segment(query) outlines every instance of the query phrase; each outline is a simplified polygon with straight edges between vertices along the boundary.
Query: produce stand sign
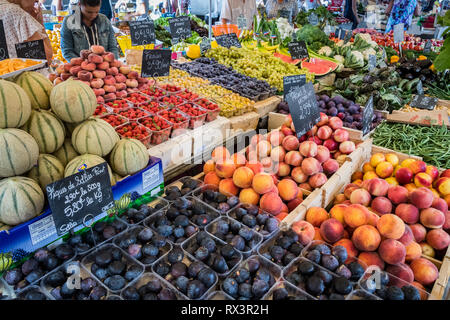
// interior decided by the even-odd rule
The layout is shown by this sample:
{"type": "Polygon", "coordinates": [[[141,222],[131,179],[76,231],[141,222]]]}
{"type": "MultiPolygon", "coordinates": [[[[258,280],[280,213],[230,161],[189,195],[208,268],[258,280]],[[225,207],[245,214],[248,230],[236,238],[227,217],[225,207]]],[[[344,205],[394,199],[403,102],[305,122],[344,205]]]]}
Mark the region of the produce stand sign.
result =
{"type": "Polygon", "coordinates": [[[3,60],[8,59],[9,57],[8,49],[7,46],[5,33],[4,29],[3,22],[4,21],[0,20],[0,61],[3,60]]]}
{"type": "Polygon", "coordinates": [[[44,43],[42,39],[38,40],[36,40],[20,43],[15,45],[16,50],[18,58],[31,59],[38,59],[45,60],[46,58],[44,43]]]}
{"type": "Polygon", "coordinates": [[[242,47],[237,37],[236,33],[228,33],[230,34],[225,34],[215,37],[218,44],[223,47],[229,48],[233,46],[239,48],[241,48],[242,47]]]}
{"type": "Polygon", "coordinates": [[[363,136],[370,132],[371,129],[371,125],[374,113],[373,104],[373,96],[371,96],[365,105],[365,107],[363,111],[363,117],[362,121],[363,127],[363,136]]]}
{"type": "Polygon", "coordinates": [[[171,55],[171,50],[143,50],[142,63],[141,77],[148,78],[146,77],[151,77],[168,76],[170,71],[171,55]]]}
{"type": "Polygon", "coordinates": [[[202,56],[207,50],[211,49],[211,42],[208,38],[204,37],[202,41],[200,43],[200,48],[202,56]]]}
{"type": "Polygon", "coordinates": [[[143,20],[145,21],[130,21],[129,23],[130,29],[130,33],[132,46],[136,46],[150,44],[155,42],[156,36],[155,38],[154,21],[143,20]]]}
{"type": "Polygon", "coordinates": [[[376,56],[374,55],[369,55],[368,64],[368,70],[371,71],[376,68],[376,62],[377,64],[376,56]]]}
{"type": "Polygon", "coordinates": [[[433,110],[436,106],[438,99],[434,97],[430,97],[419,94],[417,96],[416,94],[410,104],[412,108],[413,107],[421,109],[429,110],[433,110]]]}
{"type": "Polygon", "coordinates": [[[404,42],[404,24],[402,23],[398,23],[400,24],[394,25],[394,43],[401,43],[403,40],[404,42]]]}
{"type": "Polygon", "coordinates": [[[240,30],[246,29],[247,25],[247,20],[244,15],[243,16],[242,14],[237,17],[237,25],[240,30]]]}
{"type": "Polygon", "coordinates": [[[105,162],[88,169],[80,168],[78,173],[63,179],[47,185],[46,189],[50,207],[53,213],[53,217],[58,235],[62,235],[66,233],[84,222],[87,216],[96,216],[114,207],[114,202],[107,163],[105,162]]]}
{"type": "Polygon", "coordinates": [[[310,130],[314,125],[320,121],[320,115],[317,102],[316,97],[312,83],[309,82],[302,86],[298,85],[291,88],[285,96],[285,99],[289,106],[290,113],[292,117],[297,135],[297,137],[300,137],[310,130]]]}
{"type": "Polygon", "coordinates": [[[431,50],[432,44],[430,40],[428,39],[425,44],[424,47],[423,52],[425,53],[429,53],[431,50]]]}
{"type": "Polygon", "coordinates": [[[186,39],[192,36],[192,33],[190,23],[190,18],[187,16],[179,16],[181,17],[172,18],[169,20],[170,30],[172,36],[172,40],[176,43],[177,41],[178,43],[180,39],[186,39]]]}
{"type": "Polygon", "coordinates": [[[289,51],[291,55],[292,59],[300,59],[309,58],[309,54],[307,49],[306,44],[304,41],[298,41],[300,42],[294,41],[288,44],[289,51]]]}

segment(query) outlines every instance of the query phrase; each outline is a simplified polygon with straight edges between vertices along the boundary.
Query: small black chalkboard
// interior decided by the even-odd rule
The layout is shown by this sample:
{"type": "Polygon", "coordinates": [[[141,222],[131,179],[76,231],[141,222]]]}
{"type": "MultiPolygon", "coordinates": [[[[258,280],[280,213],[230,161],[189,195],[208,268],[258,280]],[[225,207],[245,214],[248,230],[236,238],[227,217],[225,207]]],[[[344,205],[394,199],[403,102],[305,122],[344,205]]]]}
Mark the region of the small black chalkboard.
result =
{"type": "Polygon", "coordinates": [[[42,39],[39,40],[35,40],[21,43],[15,45],[16,50],[18,59],[19,58],[30,59],[38,59],[47,60],[45,52],[44,43],[42,39]]]}
{"type": "Polygon", "coordinates": [[[80,168],[80,172],[68,177],[50,184],[46,187],[49,204],[52,211],[53,217],[58,235],[62,235],[74,228],[82,224],[87,216],[96,216],[114,207],[114,200],[111,187],[109,173],[106,161],[94,167],[87,169],[80,168]]]}
{"type": "Polygon", "coordinates": [[[366,103],[363,111],[362,120],[362,126],[363,136],[370,132],[371,130],[371,126],[374,113],[373,98],[373,96],[371,96],[366,103]]]}
{"type": "Polygon", "coordinates": [[[1,21],[0,19],[0,61],[3,60],[10,58],[9,57],[9,56],[6,39],[3,23],[2,19],[1,21]]]}
{"type": "Polygon", "coordinates": [[[429,53],[431,50],[432,44],[430,40],[428,39],[425,44],[424,47],[423,52],[425,53],[429,53]]]}
{"type": "Polygon", "coordinates": [[[143,52],[141,73],[141,77],[146,78],[151,77],[168,76],[170,71],[171,57],[171,50],[144,50],[143,52]]]}
{"type": "Polygon", "coordinates": [[[416,88],[417,92],[418,95],[422,95],[424,94],[423,85],[422,81],[420,79],[419,81],[416,88]]]}
{"type": "Polygon", "coordinates": [[[434,110],[437,104],[438,100],[438,98],[425,96],[423,95],[417,94],[419,95],[415,95],[410,104],[411,107],[427,110],[434,110]]]}
{"type": "Polygon", "coordinates": [[[229,48],[233,46],[239,48],[241,48],[241,45],[237,37],[236,33],[229,33],[231,34],[226,34],[220,35],[216,37],[215,38],[217,42],[217,44],[223,47],[229,48]]]}
{"type": "Polygon", "coordinates": [[[205,37],[200,43],[200,48],[202,56],[207,50],[211,49],[211,43],[209,39],[205,37]]]}
{"type": "Polygon", "coordinates": [[[306,84],[306,75],[302,74],[298,75],[288,76],[283,77],[283,86],[284,96],[286,99],[286,96],[291,90],[302,86],[306,84]]]}
{"type": "Polygon", "coordinates": [[[290,42],[288,45],[288,49],[291,55],[292,59],[300,59],[309,58],[309,55],[306,44],[304,41],[300,41],[298,42],[290,42]]]}
{"type": "Polygon", "coordinates": [[[368,64],[368,70],[371,71],[376,68],[377,60],[375,55],[369,55],[368,64]]]}
{"type": "Polygon", "coordinates": [[[190,18],[187,16],[181,16],[179,17],[171,18],[169,21],[171,36],[172,34],[172,40],[176,42],[177,42],[181,39],[186,39],[192,36],[191,28],[190,23],[190,18]]]}
{"type": "Polygon", "coordinates": [[[155,42],[155,35],[154,22],[150,20],[144,20],[140,21],[129,21],[131,41],[132,46],[137,46],[142,45],[151,44],[155,42]]]}
{"type": "Polygon", "coordinates": [[[285,100],[288,104],[290,112],[296,131],[297,137],[301,137],[315,125],[320,121],[320,114],[312,82],[309,82],[302,86],[296,86],[295,88],[291,88],[287,94],[285,94],[285,100]]]}

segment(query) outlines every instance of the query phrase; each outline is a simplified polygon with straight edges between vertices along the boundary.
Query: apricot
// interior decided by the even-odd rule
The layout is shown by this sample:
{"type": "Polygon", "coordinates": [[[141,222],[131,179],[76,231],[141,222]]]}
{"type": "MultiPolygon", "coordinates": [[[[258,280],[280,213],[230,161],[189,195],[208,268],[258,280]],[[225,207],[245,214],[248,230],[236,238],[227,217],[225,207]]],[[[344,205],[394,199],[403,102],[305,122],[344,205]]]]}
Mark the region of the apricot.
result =
{"type": "Polygon", "coordinates": [[[279,221],[281,222],[282,221],[288,216],[288,213],[284,212],[280,212],[280,214],[276,215],[275,218],[279,221]]]}
{"type": "Polygon", "coordinates": [[[360,204],[367,207],[370,204],[371,200],[371,196],[369,192],[367,190],[360,188],[361,189],[357,189],[352,192],[349,200],[350,200],[352,204],[360,204]]]}
{"type": "Polygon", "coordinates": [[[320,233],[323,239],[329,243],[333,243],[339,240],[343,237],[344,232],[344,228],[341,222],[333,218],[332,218],[323,222],[320,227],[320,233]]]}
{"type": "Polygon", "coordinates": [[[315,227],[320,227],[323,222],[327,220],[329,216],[328,212],[324,209],[319,207],[312,207],[310,208],[309,208],[306,214],[306,220],[310,223],[315,227]]]}
{"type": "Polygon", "coordinates": [[[230,157],[230,154],[228,150],[224,147],[216,147],[213,151],[211,156],[212,158],[216,163],[225,161],[227,159],[230,157]]]}
{"type": "Polygon", "coordinates": [[[288,202],[287,205],[289,212],[291,212],[297,208],[303,201],[304,200],[300,199],[296,198],[297,199],[294,199],[288,202]]]}
{"type": "Polygon", "coordinates": [[[450,194],[449,194],[445,196],[444,195],[444,199],[449,207],[450,207],[450,194]]]}
{"type": "Polygon", "coordinates": [[[270,154],[270,158],[275,162],[281,162],[284,160],[286,153],[283,147],[279,146],[273,148],[270,154]]]}
{"type": "Polygon", "coordinates": [[[369,180],[368,179],[367,187],[367,191],[373,196],[386,196],[388,192],[390,186],[385,180],[377,178],[369,180]]]}
{"type": "Polygon", "coordinates": [[[331,175],[338,171],[339,167],[339,163],[334,159],[327,159],[322,165],[324,173],[330,176],[331,175]]]}
{"type": "Polygon", "coordinates": [[[422,253],[422,248],[418,243],[413,241],[414,242],[412,242],[406,246],[406,255],[405,260],[408,262],[412,261],[421,257],[422,253]]]}
{"type": "Polygon", "coordinates": [[[281,213],[289,213],[289,210],[286,204],[284,203],[282,203],[282,206],[281,213]]]}
{"type": "Polygon", "coordinates": [[[315,233],[314,227],[308,222],[303,220],[301,220],[293,223],[291,229],[297,234],[299,239],[298,238],[299,243],[305,246],[307,245],[314,239],[315,233]]]}
{"type": "Polygon", "coordinates": [[[391,163],[386,161],[383,161],[377,165],[375,171],[377,175],[381,178],[385,178],[390,177],[393,173],[394,168],[393,167],[391,163]]]}
{"type": "MultiPolygon", "coordinates": [[[[414,274],[412,270],[407,264],[403,263],[400,263],[396,265],[391,265],[387,266],[386,271],[391,274],[400,279],[406,282],[411,283],[414,279],[414,274]]],[[[393,285],[397,284],[398,283],[393,283],[393,285]]],[[[399,282],[401,281],[397,281],[395,282],[399,282]]]]}
{"type": "Polygon", "coordinates": [[[407,167],[402,167],[396,171],[395,176],[395,177],[399,184],[407,184],[411,182],[414,176],[412,171],[407,167]]]}
{"type": "Polygon", "coordinates": [[[298,150],[300,144],[298,140],[295,136],[291,135],[287,135],[289,136],[285,136],[282,142],[282,146],[283,146],[285,150],[290,151],[298,150]]]}
{"type": "Polygon", "coordinates": [[[281,162],[275,165],[275,170],[277,166],[277,175],[281,177],[285,177],[289,176],[289,175],[291,171],[291,167],[287,164],[283,162],[281,162]]]}
{"type": "Polygon", "coordinates": [[[375,171],[375,168],[369,163],[371,162],[368,162],[364,163],[364,164],[362,168],[363,172],[363,174],[368,172],[371,171],[375,171]]]}
{"type": "Polygon", "coordinates": [[[400,165],[402,167],[409,167],[412,163],[416,161],[415,159],[409,158],[404,160],[403,160],[400,165]]]}
{"type": "Polygon", "coordinates": [[[355,180],[352,182],[360,187],[362,187],[363,181],[364,180],[357,179],[359,180],[355,180]]]}
{"type": "Polygon", "coordinates": [[[300,154],[304,157],[314,157],[317,155],[317,151],[318,149],[317,144],[311,141],[305,141],[301,143],[299,147],[300,154]]]}
{"type": "MultiPolygon", "coordinates": [[[[347,199],[344,194],[339,194],[335,196],[334,203],[335,205],[340,204],[341,204],[345,201],[347,200],[347,199]]],[[[344,221],[339,220],[342,222],[344,221]]]]}
{"type": "Polygon", "coordinates": [[[318,227],[314,227],[315,233],[313,240],[318,241],[324,241],[320,234],[320,229],[318,227]]]}
{"type": "Polygon", "coordinates": [[[351,180],[352,182],[356,180],[362,180],[363,178],[363,172],[359,171],[357,171],[353,173],[351,177],[351,180]]]}
{"type": "Polygon", "coordinates": [[[381,216],[377,224],[377,228],[381,235],[385,237],[385,238],[397,240],[404,234],[405,230],[405,225],[403,221],[397,216],[393,214],[386,214],[381,216]]]}
{"type": "Polygon", "coordinates": [[[265,140],[263,140],[258,143],[256,147],[256,150],[258,157],[263,158],[268,156],[271,154],[272,146],[270,142],[265,140]]]}
{"type": "Polygon", "coordinates": [[[423,209],[431,207],[431,205],[434,199],[433,193],[428,189],[424,187],[420,187],[410,193],[410,202],[418,208],[423,209]]]}
{"type": "Polygon", "coordinates": [[[305,183],[308,179],[308,175],[304,173],[301,167],[294,167],[296,168],[292,169],[291,176],[297,183],[305,183]]]}
{"type": "Polygon", "coordinates": [[[433,249],[438,250],[442,250],[447,248],[450,244],[450,235],[442,229],[434,229],[430,231],[429,231],[426,236],[426,241],[433,249]]]}
{"type": "Polygon", "coordinates": [[[375,171],[369,171],[365,173],[363,177],[363,181],[366,180],[370,180],[376,178],[378,178],[378,176],[375,171]]]}
{"type": "Polygon", "coordinates": [[[385,155],[382,153],[376,153],[372,155],[370,159],[370,165],[374,168],[376,168],[378,164],[386,161],[385,155]]]}
{"type": "Polygon", "coordinates": [[[401,203],[406,203],[408,200],[409,193],[407,189],[405,187],[401,186],[394,186],[389,188],[387,196],[388,196],[389,200],[391,200],[393,204],[397,205],[401,203]]]}
{"type": "Polygon", "coordinates": [[[417,188],[414,183],[409,183],[403,186],[408,190],[409,194],[410,193],[417,189],[417,188]]]}
{"type": "Polygon", "coordinates": [[[257,162],[255,163],[247,163],[245,166],[251,169],[255,175],[264,171],[264,169],[261,163],[257,162]]]}
{"type": "Polygon", "coordinates": [[[312,191],[312,187],[307,183],[300,183],[299,186],[299,188],[303,189],[301,190],[312,191]]]}
{"type": "Polygon", "coordinates": [[[428,260],[424,258],[419,258],[411,262],[410,266],[414,274],[414,279],[421,284],[425,286],[433,284],[439,276],[439,272],[437,268],[433,263],[428,260]]]}
{"type": "Polygon", "coordinates": [[[344,238],[334,243],[333,246],[342,246],[346,248],[348,257],[346,261],[343,263],[348,264],[356,259],[353,259],[358,256],[359,252],[358,250],[350,239],[346,238],[344,238]]]}
{"type": "Polygon", "coordinates": [[[450,195],[450,178],[448,177],[442,177],[438,179],[435,184],[435,188],[445,197],[449,195],[450,195]]]}
{"type": "Polygon", "coordinates": [[[354,204],[347,206],[344,211],[344,220],[345,224],[353,228],[356,228],[363,225],[367,224],[369,219],[369,213],[367,209],[363,206],[359,204],[354,204]]]}
{"type": "Polygon", "coordinates": [[[282,142],[285,136],[280,130],[273,130],[268,134],[267,139],[274,147],[281,145],[282,142]]]}
{"type": "Polygon", "coordinates": [[[227,160],[217,162],[215,168],[216,173],[219,177],[224,178],[231,178],[233,175],[236,168],[236,167],[231,159],[225,159],[227,160]]]}
{"type": "Polygon", "coordinates": [[[414,178],[414,182],[417,187],[431,187],[433,179],[432,181],[432,179],[427,173],[421,172],[417,174],[416,174],[414,178]]]}
{"type": "Polygon", "coordinates": [[[317,153],[315,157],[319,162],[320,163],[322,164],[329,160],[330,160],[330,151],[325,147],[321,145],[318,145],[317,148],[317,153]]]}
{"type": "Polygon", "coordinates": [[[439,176],[439,172],[437,168],[436,167],[431,165],[428,165],[427,164],[425,173],[429,175],[432,179],[432,181],[436,180],[439,176]]]}
{"type": "Polygon", "coordinates": [[[218,187],[221,180],[222,179],[218,176],[217,176],[216,172],[210,172],[205,175],[204,182],[205,184],[214,185],[218,187]]]}
{"type": "Polygon", "coordinates": [[[415,160],[417,161],[411,162],[408,166],[408,168],[410,168],[414,175],[415,175],[421,172],[426,172],[426,168],[427,166],[425,162],[420,160],[415,160]]]}
{"type": "Polygon", "coordinates": [[[360,188],[357,184],[351,183],[344,187],[344,194],[347,199],[350,199],[352,192],[360,188]]]}
{"type": "Polygon", "coordinates": [[[301,166],[302,171],[307,175],[310,176],[320,172],[322,168],[318,160],[314,158],[305,158],[302,163],[301,166]]]}
{"type": "Polygon", "coordinates": [[[393,186],[397,186],[399,185],[396,179],[394,178],[396,177],[388,177],[390,178],[386,178],[385,180],[389,185],[393,186]]]}
{"type": "Polygon", "coordinates": [[[279,193],[280,197],[285,201],[290,201],[296,198],[298,194],[298,187],[295,181],[294,181],[290,179],[284,179],[279,182],[277,186],[279,193]]]}
{"type": "Polygon", "coordinates": [[[210,172],[215,172],[215,164],[213,160],[212,159],[207,161],[206,161],[203,167],[203,171],[205,175],[210,172]]]}
{"type": "Polygon", "coordinates": [[[231,158],[237,169],[238,168],[246,165],[247,162],[246,159],[244,155],[239,153],[236,153],[232,155],[231,158]]]}
{"type": "Polygon", "coordinates": [[[234,179],[228,178],[221,180],[219,184],[219,192],[226,195],[230,195],[237,196],[239,192],[239,188],[234,185],[233,180],[234,179]]]}
{"type": "Polygon", "coordinates": [[[327,181],[328,180],[325,174],[323,173],[317,173],[310,177],[308,181],[312,188],[319,188],[324,185],[327,181]]]}
{"type": "Polygon", "coordinates": [[[368,223],[366,224],[376,227],[378,222],[380,218],[380,217],[377,213],[370,211],[369,212],[369,216],[368,223]]]}
{"type": "Polygon", "coordinates": [[[268,192],[275,186],[272,178],[269,174],[263,173],[259,173],[255,175],[254,176],[252,183],[252,188],[259,194],[264,194],[268,192]]]}
{"type": "Polygon", "coordinates": [[[345,224],[344,214],[348,207],[347,205],[343,204],[337,204],[332,207],[329,213],[330,217],[335,219],[339,221],[343,224],[345,224]]]}
{"type": "Polygon", "coordinates": [[[258,194],[251,188],[244,188],[246,189],[242,189],[239,195],[239,199],[241,203],[244,203],[254,205],[258,205],[260,198],[259,194],[258,194]]]}
{"type": "Polygon", "coordinates": [[[379,246],[381,241],[381,237],[377,229],[370,225],[362,225],[354,230],[351,238],[355,246],[358,250],[365,251],[376,251],[379,246]]]}
{"type": "Polygon", "coordinates": [[[287,164],[296,167],[300,166],[303,159],[299,151],[290,151],[285,155],[284,162],[287,164]]]}
{"type": "Polygon", "coordinates": [[[415,241],[415,239],[414,235],[410,226],[405,224],[405,230],[404,234],[397,240],[400,242],[404,245],[406,246],[410,243],[414,241],[415,241]]]}
{"type": "Polygon", "coordinates": [[[434,208],[428,208],[420,211],[420,221],[422,225],[428,228],[432,229],[436,229],[440,228],[444,225],[445,221],[445,216],[441,211],[434,208]]]}
{"type": "Polygon", "coordinates": [[[282,211],[283,203],[279,195],[274,192],[268,192],[263,195],[260,199],[260,208],[265,211],[273,215],[277,215],[282,211]]]}
{"type": "Polygon", "coordinates": [[[385,160],[393,165],[394,167],[398,165],[399,164],[399,160],[398,156],[392,153],[389,153],[385,155],[385,160]]]}
{"type": "Polygon", "coordinates": [[[245,167],[240,167],[235,170],[233,174],[233,182],[237,187],[242,188],[249,188],[251,187],[254,175],[253,171],[249,168],[244,166],[245,167]]]}
{"type": "Polygon", "coordinates": [[[410,227],[414,236],[415,241],[419,243],[425,240],[426,234],[427,232],[424,226],[420,224],[412,224],[414,225],[410,225],[410,227]]]}
{"type": "Polygon", "coordinates": [[[386,262],[390,264],[395,265],[400,263],[404,263],[406,255],[406,249],[404,245],[400,242],[396,240],[392,239],[386,239],[381,242],[379,247],[378,252],[381,258],[386,262]]]}
{"type": "Polygon", "coordinates": [[[380,268],[380,270],[384,270],[385,266],[384,262],[380,257],[377,252],[361,252],[358,257],[358,259],[364,263],[366,267],[373,265],[374,265],[380,268]]]}
{"type": "Polygon", "coordinates": [[[384,197],[377,197],[372,201],[371,206],[372,210],[373,210],[379,214],[381,215],[391,213],[392,209],[392,204],[390,200],[384,197]]]}

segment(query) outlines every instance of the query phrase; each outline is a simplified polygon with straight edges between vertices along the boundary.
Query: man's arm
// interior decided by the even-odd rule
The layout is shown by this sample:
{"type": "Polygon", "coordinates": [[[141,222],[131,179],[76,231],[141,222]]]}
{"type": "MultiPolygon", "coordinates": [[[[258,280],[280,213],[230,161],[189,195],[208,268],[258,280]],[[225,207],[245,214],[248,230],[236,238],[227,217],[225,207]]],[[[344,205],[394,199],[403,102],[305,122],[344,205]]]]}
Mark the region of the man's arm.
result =
{"type": "Polygon", "coordinates": [[[64,21],[61,30],[61,49],[63,57],[68,61],[75,57],[78,57],[80,53],[76,53],[74,50],[74,44],[72,32],[67,28],[66,21],[64,21]]]}

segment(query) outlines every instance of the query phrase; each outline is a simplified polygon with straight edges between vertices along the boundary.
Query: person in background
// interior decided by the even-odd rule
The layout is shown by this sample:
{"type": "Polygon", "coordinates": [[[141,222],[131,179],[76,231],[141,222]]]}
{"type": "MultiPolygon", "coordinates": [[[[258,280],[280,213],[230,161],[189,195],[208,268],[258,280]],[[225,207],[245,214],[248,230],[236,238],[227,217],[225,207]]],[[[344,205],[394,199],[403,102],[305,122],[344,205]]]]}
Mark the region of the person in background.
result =
{"type": "Polygon", "coordinates": [[[344,17],[352,21],[352,29],[356,29],[359,22],[356,5],[357,0],[345,0],[344,11],[344,17]]]}
{"type": "Polygon", "coordinates": [[[144,19],[148,17],[149,11],[149,0],[137,0],[136,3],[136,16],[139,16],[144,19]]]}
{"type": "Polygon", "coordinates": [[[62,1],[63,0],[52,0],[51,5],[51,9],[53,16],[55,16],[57,15],[57,11],[59,11],[63,10],[62,1]]]}
{"type": "Polygon", "coordinates": [[[9,58],[17,58],[17,53],[15,47],[16,44],[28,41],[38,40],[42,39],[44,43],[44,48],[47,59],[50,64],[53,54],[51,43],[46,33],[44,26],[42,12],[37,0],[0,0],[0,19],[3,23],[3,28],[4,28],[9,58]]]}
{"type": "Polygon", "coordinates": [[[257,13],[256,4],[256,0],[223,0],[222,2],[221,17],[220,17],[223,24],[236,24],[237,26],[238,17],[242,17],[246,19],[246,25],[247,29],[251,29],[253,22],[253,18],[257,13]]]}
{"type": "Polygon", "coordinates": [[[112,6],[110,0],[102,0],[101,2],[100,13],[104,15],[110,20],[112,19],[113,15],[112,6]]]}
{"type": "MultiPolygon", "coordinates": [[[[201,19],[207,21],[207,18],[209,14],[209,0],[191,0],[191,6],[190,13],[195,15],[201,19]]],[[[211,14],[213,21],[218,18],[218,17],[220,13],[219,1],[217,0],[212,0],[211,3],[211,14]]]]}
{"type": "Polygon", "coordinates": [[[114,54],[116,59],[118,59],[118,50],[114,32],[110,20],[104,15],[99,13],[101,5],[101,0],[80,0],[80,4],[72,15],[65,17],[61,30],[61,46],[63,57],[68,61],[73,58],[80,56],[80,51],[84,49],[88,49],[93,45],[98,45],[103,46],[105,50],[114,54]]]}
{"type": "Polygon", "coordinates": [[[386,13],[389,17],[386,28],[386,33],[387,33],[393,30],[393,26],[400,23],[404,23],[404,29],[407,30],[411,24],[413,16],[416,15],[416,16],[420,14],[420,6],[417,0],[391,0],[387,8],[386,13]]]}
{"type": "Polygon", "coordinates": [[[320,0],[304,0],[304,3],[303,3],[306,10],[307,11],[314,9],[322,5],[320,0]]]}
{"type": "Polygon", "coordinates": [[[281,10],[285,10],[290,13],[291,19],[289,20],[292,20],[298,13],[299,9],[297,0],[267,0],[266,5],[265,3],[267,17],[270,18],[276,18],[278,17],[281,10]]]}

